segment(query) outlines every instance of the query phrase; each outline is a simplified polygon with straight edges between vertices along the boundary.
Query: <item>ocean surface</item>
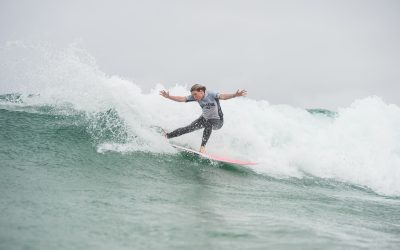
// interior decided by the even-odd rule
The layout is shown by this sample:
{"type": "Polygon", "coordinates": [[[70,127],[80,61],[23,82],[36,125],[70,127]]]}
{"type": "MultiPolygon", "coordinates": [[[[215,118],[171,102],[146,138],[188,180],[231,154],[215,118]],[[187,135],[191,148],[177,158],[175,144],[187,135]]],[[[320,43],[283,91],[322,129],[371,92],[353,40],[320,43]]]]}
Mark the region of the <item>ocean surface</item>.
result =
{"type": "MultiPolygon", "coordinates": [[[[16,43],[3,46],[0,56],[0,186],[0,249],[400,249],[400,108],[375,96],[356,100],[349,106],[333,111],[318,109],[307,110],[287,105],[274,105],[265,100],[254,100],[249,97],[221,102],[225,120],[224,128],[213,132],[207,146],[209,152],[234,158],[259,162],[254,166],[236,166],[212,162],[173,149],[153,126],[161,126],[169,130],[186,125],[199,116],[201,111],[197,104],[171,102],[159,96],[158,91],[166,87],[158,84],[146,94],[133,82],[118,76],[108,76],[97,67],[93,58],[84,51],[71,47],[60,51],[39,46],[34,47],[16,43]]],[[[172,140],[176,143],[194,148],[200,145],[201,130],[172,140]]],[[[168,89],[178,95],[187,95],[189,86],[177,85],[168,89]]]]}

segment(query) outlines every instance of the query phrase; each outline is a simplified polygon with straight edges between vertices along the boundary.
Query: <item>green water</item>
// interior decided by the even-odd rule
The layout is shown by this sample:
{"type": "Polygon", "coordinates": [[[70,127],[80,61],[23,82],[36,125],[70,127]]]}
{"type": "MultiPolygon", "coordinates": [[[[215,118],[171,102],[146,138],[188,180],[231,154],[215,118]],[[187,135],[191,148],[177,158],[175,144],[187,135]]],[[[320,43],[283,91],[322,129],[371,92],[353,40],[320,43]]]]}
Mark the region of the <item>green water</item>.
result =
{"type": "Polygon", "coordinates": [[[88,127],[87,122],[79,115],[58,115],[48,111],[34,112],[27,108],[19,110],[0,109],[0,249],[400,249],[400,198],[377,195],[371,190],[332,180],[313,177],[295,178],[274,178],[256,173],[247,168],[213,163],[185,154],[160,154],[141,152],[120,153],[116,152],[99,153],[96,147],[101,140],[110,140],[103,132],[112,133],[106,129],[96,137],[88,127]]]}

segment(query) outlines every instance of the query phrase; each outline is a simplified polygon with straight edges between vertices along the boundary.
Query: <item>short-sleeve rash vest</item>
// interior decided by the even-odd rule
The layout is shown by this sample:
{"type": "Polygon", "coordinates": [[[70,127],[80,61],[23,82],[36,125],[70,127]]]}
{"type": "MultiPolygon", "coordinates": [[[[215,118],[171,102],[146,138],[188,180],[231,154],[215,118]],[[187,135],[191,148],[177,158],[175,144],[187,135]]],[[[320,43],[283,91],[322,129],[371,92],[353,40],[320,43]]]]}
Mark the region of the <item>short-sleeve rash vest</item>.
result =
{"type": "MultiPolygon", "coordinates": [[[[216,93],[212,91],[207,91],[206,89],[204,97],[199,101],[198,102],[199,104],[202,109],[202,116],[207,119],[223,119],[223,115],[222,110],[220,106],[219,99],[219,93],[216,93]]],[[[195,101],[196,101],[192,95],[190,95],[186,97],[186,102],[195,101]]]]}

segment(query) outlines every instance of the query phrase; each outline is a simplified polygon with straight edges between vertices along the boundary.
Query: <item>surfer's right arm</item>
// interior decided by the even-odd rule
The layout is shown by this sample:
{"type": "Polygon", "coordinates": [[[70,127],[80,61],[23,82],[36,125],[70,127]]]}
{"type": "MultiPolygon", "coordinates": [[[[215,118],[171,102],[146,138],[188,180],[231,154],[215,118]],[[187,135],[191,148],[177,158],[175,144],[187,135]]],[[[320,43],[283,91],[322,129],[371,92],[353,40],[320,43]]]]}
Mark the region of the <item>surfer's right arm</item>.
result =
{"type": "Polygon", "coordinates": [[[169,95],[169,92],[164,90],[162,90],[161,92],[160,90],[160,95],[168,99],[179,102],[186,102],[187,98],[188,97],[182,96],[173,96],[169,95]]]}

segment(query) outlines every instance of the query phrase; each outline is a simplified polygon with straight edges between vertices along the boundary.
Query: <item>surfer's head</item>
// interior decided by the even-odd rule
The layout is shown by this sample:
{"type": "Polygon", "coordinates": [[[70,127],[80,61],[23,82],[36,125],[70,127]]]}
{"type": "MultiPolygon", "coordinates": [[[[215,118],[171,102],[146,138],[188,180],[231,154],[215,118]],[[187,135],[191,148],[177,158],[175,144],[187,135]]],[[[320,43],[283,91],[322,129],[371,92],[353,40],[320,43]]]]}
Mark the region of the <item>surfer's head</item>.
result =
{"type": "Polygon", "coordinates": [[[205,93],[206,87],[200,84],[196,84],[192,86],[190,90],[193,97],[196,101],[198,101],[202,99],[204,97],[205,93]]]}

